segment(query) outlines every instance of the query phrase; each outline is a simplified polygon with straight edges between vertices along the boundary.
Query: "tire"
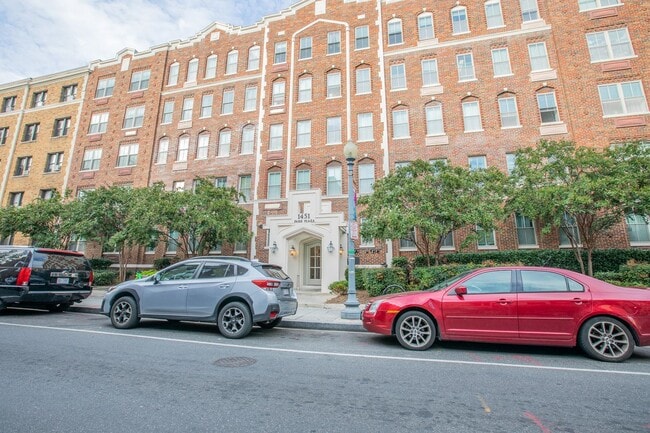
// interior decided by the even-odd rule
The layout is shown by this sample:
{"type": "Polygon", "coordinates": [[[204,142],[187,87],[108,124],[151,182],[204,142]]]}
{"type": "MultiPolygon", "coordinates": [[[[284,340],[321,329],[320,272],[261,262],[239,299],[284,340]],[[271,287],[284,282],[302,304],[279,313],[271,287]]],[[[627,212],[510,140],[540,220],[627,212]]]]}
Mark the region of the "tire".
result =
{"type": "Polygon", "coordinates": [[[579,347],[590,357],[601,361],[612,362],[621,362],[627,359],[633,354],[635,345],[633,337],[627,326],[618,320],[613,318],[601,316],[590,319],[583,324],[579,333],[579,347]]]}
{"type": "Polygon", "coordinates": [[[59,304],[53,304],[48,306],[47,309],[51,312],[62,312],[67,310],[71,305],[71,303],[61,303],[59,304]]]}
{"type": "Polygon", "coordinates": [[[268,321],[262,322],[255,323],[263,329],[271,329],[278,325],[282,320],[282,317],[277,317],[276,319],[268,321]]]}
{"type": "Polygon", "coordinates": [[[220,333],[226,338],[233,339],[237,339],[245,337],[251,332],[253,323],[251,314],[247,305],[241,302],[235,301],[229,303],[222,307],[218,314],[217,323],[220,333]]]}
{"type": "Polygon", "coordinates": [[[408,311],[400,316],[395,326],[395,331],[398,342],[405,348],[411,350],[416,350],[421,351],[429,349],[435,341],[436,329],[434,322],[429,316],[422,312],[418,311],[408,311]]]}
{"type": "Polygon", "coordinates": [[[140,320],[138,313],[138,309],[137,304],[134,298],[130,296],[124,296],[117,299],[113,304],[110,311],[110,318],[113,326],[118,329],[127,329],[135,327],[139,324],[140,320]]]}

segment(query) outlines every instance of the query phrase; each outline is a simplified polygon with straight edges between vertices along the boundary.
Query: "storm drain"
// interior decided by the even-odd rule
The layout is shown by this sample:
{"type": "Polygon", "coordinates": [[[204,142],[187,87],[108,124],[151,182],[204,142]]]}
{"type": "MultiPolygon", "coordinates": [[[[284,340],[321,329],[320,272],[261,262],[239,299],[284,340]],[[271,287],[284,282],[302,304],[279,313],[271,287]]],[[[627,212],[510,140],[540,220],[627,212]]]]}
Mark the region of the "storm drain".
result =
{"type": "Polygon", "coordinates": [[[258,361],[256,359],[247,357],[229,357],[227,358],[221,358],[214,361],[214,365],[221,367],[232,368],[249,366],[254,364],[258,361]]]}

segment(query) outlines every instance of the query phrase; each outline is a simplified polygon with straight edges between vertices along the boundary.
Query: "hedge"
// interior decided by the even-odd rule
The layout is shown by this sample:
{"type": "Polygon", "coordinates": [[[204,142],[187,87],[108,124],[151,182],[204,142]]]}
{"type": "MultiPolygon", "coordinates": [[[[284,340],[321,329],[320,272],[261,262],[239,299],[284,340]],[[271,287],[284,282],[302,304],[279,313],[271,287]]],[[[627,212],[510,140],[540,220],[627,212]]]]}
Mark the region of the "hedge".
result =
{"type": "Polygon", "coordinates": [[[113,261],[108,259],[100,258],[92,258],[94,259],[89,259],[90,264],[93,270],[105,270],[109,268],[113,263],[113,261]]]}
{"type": "Polygon", "coordinates": [[[617,285],[623,286],[640,287],[650,288],[650,264],[630,264],[628,265],[622,265],[618,271],[608,271],[595,273],[595,277],[617,285]]]}
{"type": "Polygon", "coordinates": [[[411,290],[424,290],[429,288],[438,283],[467,271],[482,267],[485,265],[467,264],[451,264],[446,265],[427,267],[421,267],[413,269],[412,274],[412,281],[410,287],[411,290]]]}
{"type": "Polygon", "coordinates": [[[118,274],[116,271],[106,270],[93,270],[94,280],[94,286],[109,286],[115,284],[118,278],[118,274]]]}
{"type": "Polygon", "coordinates": [[[370,296],[378,296],[382,294],[384,290],[389,286],[396,284],[406,288],[408,284],[406,273],[402,268],[397,267],[395,268],[368,268],[363,270],[363,286],[370,296]]]}

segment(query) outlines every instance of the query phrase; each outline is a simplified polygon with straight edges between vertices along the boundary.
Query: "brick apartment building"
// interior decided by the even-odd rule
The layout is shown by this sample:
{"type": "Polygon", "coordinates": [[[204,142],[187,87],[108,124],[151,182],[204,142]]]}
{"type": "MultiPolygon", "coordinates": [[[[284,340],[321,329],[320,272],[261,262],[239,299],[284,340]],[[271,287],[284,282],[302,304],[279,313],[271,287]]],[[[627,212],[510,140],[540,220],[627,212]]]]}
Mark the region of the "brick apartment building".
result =
{"type": "MultiPolygon", "coordinates": [[[[647,95],[650,64],[650,6],[644,0],[490,0],[486,1],[352,0],[304,0],[249,27],[236,27],[215,23],[187,40],[171,42],[142,51],[124,49],[112,60],[92,62],[88,68],[0,86],[0,99],[4,100],[0,120],[0,163],[4,169],[0,194],[3,206],[24,203],[51,188],[68,188],[78,195],[88,189],[117,184],[138,187],[163,182],[170,189],[190,189],[196,177],[213,177],[218,185],[234,186],[248,198],[241,204],[251,212],[250,229],[254,235],[250,245],[223,245],[219,253],[239,254],[282,265],[300,288],[326,290],[330,282],[343,278],[347,258],[339,252],[346,244],[347,210],[347,167],[342,147],[350,140],[359,145],[353,173],[358,194],[370,194],[374,180],[417,158],[477,168],[493,166],[510,170],[515,151],[544,139],[577,141],[578,145],[600,147],[631,140],[650,141],[647,95]],[[43,133],[31,140],[29,125],[49,126],[69,117],[69,131],[63,140],[43,133]],[[43,105],[33,105],[42,90],[57,96],[76,83],[76,100],[47,99],[43,105]],[[59,175],[48,172],[46,161],[63,151],[59,175]],[[19,169],[25,156],[32,156],[33,169],[26,174],[19,169]]],[[[560,233],[542,235],[531,219],[515,214],[497,231],[484,234],[473,249],[559,248],[568,244],[560,233]]],[[[356,240],[361,266],[380,266],[398,255],[415,255],[415,247],[407,241],[356,240]]],[[[650,228],[639,218],[621,222],[603,247],[650,247],[650,228]]],[[[134,252],[135,263],[152,263],[153,259],[174,252],[173,244],[134,252]]],[[[463,233],[450,233],[443,249],[455,252],[463,233]]]]}

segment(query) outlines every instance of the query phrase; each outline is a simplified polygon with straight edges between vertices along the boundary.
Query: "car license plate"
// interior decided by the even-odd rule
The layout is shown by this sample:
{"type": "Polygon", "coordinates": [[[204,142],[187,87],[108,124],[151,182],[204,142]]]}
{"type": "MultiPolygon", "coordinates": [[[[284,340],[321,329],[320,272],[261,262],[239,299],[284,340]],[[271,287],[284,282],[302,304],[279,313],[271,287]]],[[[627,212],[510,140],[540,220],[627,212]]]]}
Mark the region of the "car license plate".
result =
{"type": "Polygon", "coordinates": [[[69,284],[69,278],[63,278],[59,277],[56,279],[56,283],[59,284],[69,284]]]}
{"type": "Polygon", "coordinates": [[[290,294],[290,290],[287,288],[283,288],[282,290],[283,296],[289,296],[290,294]]]}

